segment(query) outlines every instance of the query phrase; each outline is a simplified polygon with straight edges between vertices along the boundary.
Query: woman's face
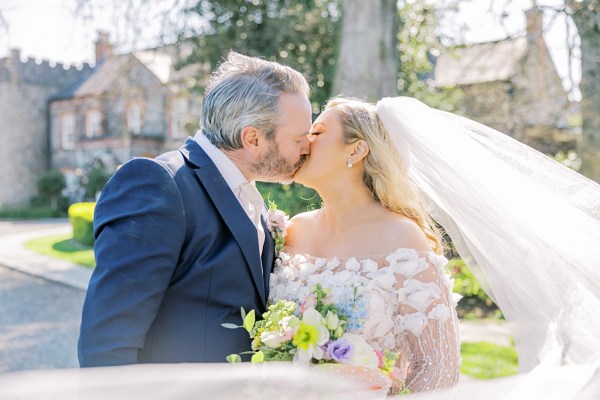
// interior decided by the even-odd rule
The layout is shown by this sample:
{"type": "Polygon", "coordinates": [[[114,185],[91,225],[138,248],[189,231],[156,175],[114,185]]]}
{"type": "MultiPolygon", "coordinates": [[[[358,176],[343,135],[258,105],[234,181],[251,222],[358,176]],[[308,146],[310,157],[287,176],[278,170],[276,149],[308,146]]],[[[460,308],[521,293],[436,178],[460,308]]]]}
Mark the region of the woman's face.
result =
{"type": "Polygon", "coordinates": [[[314,188],[319,186],[321,182],[331,182],[347,169],[347,162],[352,153],[352,144],[345,144],[343,140],[343,130],[340,117],[340,112],[335,108],[331,108],[324,111],[312,125],[309,137],[311,144],[310,154],[303,165],[294,176],[294,181],[302,184],[308,187],[314,188]]]}

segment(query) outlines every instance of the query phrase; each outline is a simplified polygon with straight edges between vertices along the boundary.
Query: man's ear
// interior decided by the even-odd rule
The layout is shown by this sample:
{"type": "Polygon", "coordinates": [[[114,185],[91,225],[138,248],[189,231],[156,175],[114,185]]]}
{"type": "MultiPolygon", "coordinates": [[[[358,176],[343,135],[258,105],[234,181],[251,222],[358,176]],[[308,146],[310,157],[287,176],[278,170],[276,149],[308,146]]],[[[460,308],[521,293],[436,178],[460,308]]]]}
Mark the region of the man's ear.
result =
{"type": "Polygon", "coordinates": [[[260,154],[260,143],[264,138],[261,132],[256,128],[252,126],[247,126],[242,129],[240,136],[243,147],[253,155],[253,156],[258,157],[260,154]]]}
{"type": "Polygon", "coordinates": [[[354,150],[351,156],[354,163],[355,163],[363,159],[368,155],[370,150],[369,149],[367,142],[364,140],[358,140],[354,145],[354,150]]]}

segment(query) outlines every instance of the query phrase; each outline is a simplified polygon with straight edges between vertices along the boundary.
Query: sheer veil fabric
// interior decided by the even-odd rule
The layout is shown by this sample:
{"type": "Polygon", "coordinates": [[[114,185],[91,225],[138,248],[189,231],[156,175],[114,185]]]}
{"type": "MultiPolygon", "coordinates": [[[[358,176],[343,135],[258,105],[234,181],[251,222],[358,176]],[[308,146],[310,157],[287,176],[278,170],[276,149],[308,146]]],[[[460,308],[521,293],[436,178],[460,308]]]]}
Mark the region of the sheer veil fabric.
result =
{"type": "Polygon", "coordinates": [[[495,130],[462,117],[431,108],[411,97],[384,98],[377,105],[377,111],[413,181],[422,193],[431,215],[448,233],[460,254],[491,297],[501,309],[510,325],[517,348],[521,372],[526,372],[539,365],[550,366],[590,364],[597,367],[600,357],[600,206],[600,185],[563,166],[533,149],[495,130]]]}

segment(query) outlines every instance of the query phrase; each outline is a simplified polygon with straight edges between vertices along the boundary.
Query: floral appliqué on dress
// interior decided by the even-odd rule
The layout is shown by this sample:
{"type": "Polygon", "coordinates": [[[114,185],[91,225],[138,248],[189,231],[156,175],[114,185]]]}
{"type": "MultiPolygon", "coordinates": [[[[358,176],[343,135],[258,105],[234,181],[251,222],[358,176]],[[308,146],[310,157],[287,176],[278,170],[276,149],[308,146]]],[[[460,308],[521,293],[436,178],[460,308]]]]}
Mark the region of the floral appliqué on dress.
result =
{"type": "Polygon", "coordinates": [[[406,385],[413,392],[428,390],[456,385],[459,377],[460,353],[458,323],[455,309],[457,300],[452,292],[453,283],[445,269],[448,260],[444,257],[431,252],[418,252],[412,249],[399,249],[385,256],[357,258],[321,258],[295,253],[293,249],[284,247],[279,254],[270,282],[270,300],[274,302],[280,300],[306,301],[310,296],[311,288],[318,284],[327,289],[332,302],[341,306],[352,308],[353,321],[348,321],[347,331],[361,336],[376,350],[390,349],[399,353],[406,372],[406,385]]]}

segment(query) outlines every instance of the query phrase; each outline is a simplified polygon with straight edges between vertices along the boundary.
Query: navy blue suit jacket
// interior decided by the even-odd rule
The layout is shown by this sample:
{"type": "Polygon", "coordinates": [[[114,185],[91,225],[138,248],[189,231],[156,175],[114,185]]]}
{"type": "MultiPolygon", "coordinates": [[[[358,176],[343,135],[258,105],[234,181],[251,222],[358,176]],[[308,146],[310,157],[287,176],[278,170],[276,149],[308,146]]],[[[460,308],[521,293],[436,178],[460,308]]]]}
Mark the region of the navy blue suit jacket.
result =
{"type": "Polygon", "coordinates": [[[240,307],[248,311],[253,309],[259,314],[264,313],[274,255],[274,243],[263,220],[266,237],[261,260],[256,229],[212,161],[195,141],[188,139],[182,148],[153,159],[138,158],[125,163],[107,183],[96,206],[94,221],[96,266],[91,279],[84,304],[78,349],[80,365],[84,367],[146,363],[224,362],[226,355],[250,350],[250,338],[244,329],[231,330],[221,327],[222,323],[241,324],[240,307]]]}

